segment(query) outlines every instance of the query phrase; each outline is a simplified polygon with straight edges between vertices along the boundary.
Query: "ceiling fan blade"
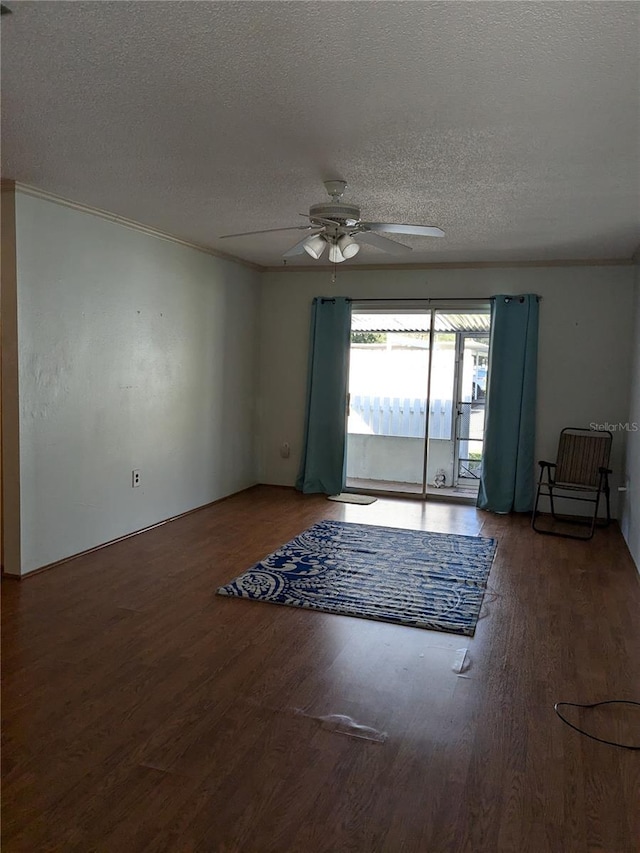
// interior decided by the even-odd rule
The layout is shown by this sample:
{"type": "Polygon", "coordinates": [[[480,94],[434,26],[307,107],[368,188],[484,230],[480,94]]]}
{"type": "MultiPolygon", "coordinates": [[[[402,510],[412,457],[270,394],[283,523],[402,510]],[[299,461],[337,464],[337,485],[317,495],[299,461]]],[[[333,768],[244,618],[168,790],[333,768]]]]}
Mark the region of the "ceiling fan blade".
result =
{"type": "Polygon", "coordinates": [[[304,245],[309,236],[305,236],[302,240],[297,243],[283,254],[282,257],[287,258],[306,253],[305,252],[304,245]]]}
{"type": "Polygon", "coordinates": [[[223,239],[233,237],[249,236],[249,235],[269,233],[279,232],[293,230],[310,230],[314,227],[311,225],[293,226],[281,228],[269,229],[254,231],[222,235],[217,239],[223,239]]]}
{"type": "Polygon", "coordinates": [[[358,243],[365,243],[371,245],[384,251],[396,254],[405,254],[412,251],[412,248],[406,245],[371,232],[359,232],[353,235],[358,243]]]}
{"type": "Polygon", "coordinates": [[[444,236],[444,231],[436,226],[430,226],[406,224],[378,223],[376,222],[360,222],[359,225],[373,232],[382,232],[409,235],[440,237],[444,236]]]}

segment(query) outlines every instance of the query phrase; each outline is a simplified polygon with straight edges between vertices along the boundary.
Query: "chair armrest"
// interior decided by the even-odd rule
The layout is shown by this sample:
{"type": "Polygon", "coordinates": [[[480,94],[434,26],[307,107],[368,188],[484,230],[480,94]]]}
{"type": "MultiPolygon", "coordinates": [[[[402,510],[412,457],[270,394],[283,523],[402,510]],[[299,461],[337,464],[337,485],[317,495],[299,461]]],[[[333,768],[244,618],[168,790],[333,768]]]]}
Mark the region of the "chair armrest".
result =
{"type": "Polygon", "coordinates": [[[540,470],[538,484],[539,489],[543,485],[545,470],[546,468],[547,476],[547,484],[550,488],[554,483],[554,477],[551,470],[557,468],[556,463],[549,462],[544,460],[539,460],[538,463],[540,470]]]}

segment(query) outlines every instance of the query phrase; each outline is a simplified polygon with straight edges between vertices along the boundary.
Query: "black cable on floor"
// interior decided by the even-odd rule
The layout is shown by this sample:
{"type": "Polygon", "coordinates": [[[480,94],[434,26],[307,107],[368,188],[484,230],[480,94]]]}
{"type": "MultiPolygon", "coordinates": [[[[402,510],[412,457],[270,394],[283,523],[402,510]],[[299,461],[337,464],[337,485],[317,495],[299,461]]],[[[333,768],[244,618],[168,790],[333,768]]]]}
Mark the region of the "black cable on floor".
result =
{"type": "Polygon", "coordinates": [[[592,735],[576,726],[564,717],[558,710],[560,706],[568,706],[588,709],[610,704],[625,704],[629,705],[640,706],[640,702],[629,700],[608,700],[591,704],[582,704],[567,702],[557,702],[554,706],[554,710],[563,722],[578,732],[596,741],[609,745],[632,750],[640,750],[640,745],[630,745],[604,739],[592,735]]]}

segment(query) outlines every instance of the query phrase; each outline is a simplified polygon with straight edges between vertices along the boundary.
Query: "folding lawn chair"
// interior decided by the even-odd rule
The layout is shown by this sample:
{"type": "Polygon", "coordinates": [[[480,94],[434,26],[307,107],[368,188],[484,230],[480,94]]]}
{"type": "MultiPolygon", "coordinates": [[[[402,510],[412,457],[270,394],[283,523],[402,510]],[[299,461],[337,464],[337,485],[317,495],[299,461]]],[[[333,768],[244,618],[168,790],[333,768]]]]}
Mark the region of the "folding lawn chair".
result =
{"type": "Polygon", "coordinates": [[[540,473],[534,509],[532,515],[532,528],[539,533],[586,540],[591,539],[595,530],[601,494],[606,498],[606,526],[610,521],[610,491],[608,476],[612,472],[608,467],[613,434],[608,431],[597,431],[579,428],[566,428],[561,431],[556,462],[539,461],[540,473]],[[540,495],[548,496],[553,519],[589,527],[588,535],[579,535],[543,529],[536,525],[540,495]],[[556,514],[554,500],[560,498],[590,502],[594,505],[593,516],[583,521],[556,514]]]}

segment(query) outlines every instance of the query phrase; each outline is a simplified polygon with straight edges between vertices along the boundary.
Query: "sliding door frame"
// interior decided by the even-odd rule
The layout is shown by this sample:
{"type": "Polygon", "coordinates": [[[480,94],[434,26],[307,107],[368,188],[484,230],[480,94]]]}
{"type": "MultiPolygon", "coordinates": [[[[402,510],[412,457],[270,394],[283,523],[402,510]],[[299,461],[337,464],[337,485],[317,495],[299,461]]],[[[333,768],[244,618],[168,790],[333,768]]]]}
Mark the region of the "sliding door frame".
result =
{"type": "MultiPolygon", "coordinates": [[[[430,408],[431,396],[433,347],[435,316],[438,311],[458,312],[491,310],[493,297],[479,298],[419,299],[402,298],[398,299],[391,298],[352,300],[352,314],[363,313],[382,313],[429,314],[429,353],[425,413],[425,429],[423,453],[422,487],[420,492],[410,492],[375,489],[356,489],[345,486],[346,492],[353,491],[380,496],[407,497],[424,501],[468,502],[468,498],[449,495],[440,495],[427,492],[427,476],[429,449],[430,408]]],[[[459,370],[456,351],[456,387],[459,380],[459,370]]],[[[457,426],[454,420],[454,447],[457,426]]],[[[347,377],[347,387],[349,387],[349,377],[347,377]]],[[[457,391],[457,386],[454,390],[454,396],[457,391]]]]}
{"type": "Polygon", "coordinates": [[[430,313],[429,330],[429,353],[428,364],[427,393],[425,405],[425,430],[423,452],[423,466],[421,499],[425,501],[427,497],[427,477],[429,450],[429,435],[431,411],[432,362],[433,358],[434,325],[435,313],[435,309],[431,308],[429,312],[430,313]]]}

